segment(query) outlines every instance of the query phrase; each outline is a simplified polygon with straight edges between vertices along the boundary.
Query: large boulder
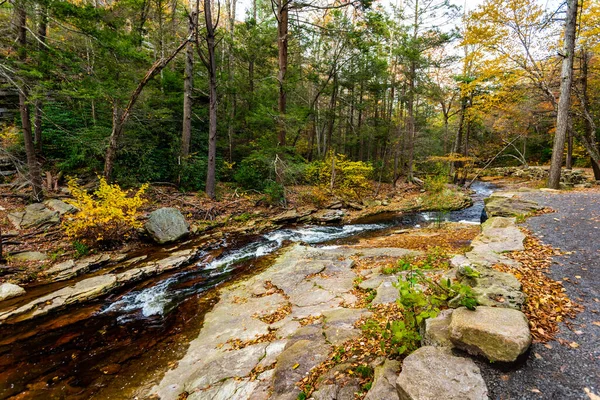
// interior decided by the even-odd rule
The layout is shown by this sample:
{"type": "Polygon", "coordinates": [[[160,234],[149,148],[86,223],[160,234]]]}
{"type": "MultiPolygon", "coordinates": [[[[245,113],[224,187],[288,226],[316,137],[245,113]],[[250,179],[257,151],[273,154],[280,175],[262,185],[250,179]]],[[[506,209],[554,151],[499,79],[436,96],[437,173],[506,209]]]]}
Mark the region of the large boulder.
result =
{"type": "Polygon", "coordinates": [[[25,290],[21,287],[17,285],[10,283],[2,283],[4,284],[0,284],[0,301],[6,300],[25,294],[25,290]]]}
{"type": "Polygon", "coordinates": [[[59,216],[59,212],[50,210],[41,203],[35,203],[27,206],[24,211],[20,212],[9,213],[8,216],[9,221],[18,229],[28,229],[33,227],[37,227],[53,225],[59,223],[60,219],[59,216]]]}
{"type": "Polygon", "coordinates": [[[472,287],[475,297],[480,305],[487,306],[511,308],[520,310],[525,302],[526,297],[522,290],[522,285],[515,276],[509,273],[502,272],[486,267],[477,267],[471,268],[472,272],[470,276],[465,275],[465,271],[464,267],[458,267],[456,275],[460,282],[472,287]]]}
{"type": "Polygon", "coordinates": [[[529,348],[532,340],[526,316],[520,311],[511,309],[480,306],[474,311],[463,308],[459,308],[453,312],[449,328],[451,341],[458,347],[474,355],[481,355],[492,361],[513,362],[529,348]]]}
{"type": "Polygon", "coordinates": [[[514,217],[527,214],[534,211],[542,209],[543,207],[533,201],[521,199],[515,196],[509,197],[500,194],[496,194],[484,200],[485,204],[485,209],[489,217],[514,217]]]}
{"type": "Polygon", "coordinates": [[[150,213],[149,218],[145,225],[146,230],[157,243],[162,244],[176,241],[188,235],[189,231],[189,225],[180,211],[174,208],[161,208],[150,213]]]}
{"type": "Polygon", "coordinates": [[[396,388],[400,400],[484,400],[488,398],[487,388],[481,375],[479,367],[470,359],[454,356],[449,349],[445,348],[426,346],[417,350],[406,358],[402,365],[402,371],[396,380],[396,388]]]}

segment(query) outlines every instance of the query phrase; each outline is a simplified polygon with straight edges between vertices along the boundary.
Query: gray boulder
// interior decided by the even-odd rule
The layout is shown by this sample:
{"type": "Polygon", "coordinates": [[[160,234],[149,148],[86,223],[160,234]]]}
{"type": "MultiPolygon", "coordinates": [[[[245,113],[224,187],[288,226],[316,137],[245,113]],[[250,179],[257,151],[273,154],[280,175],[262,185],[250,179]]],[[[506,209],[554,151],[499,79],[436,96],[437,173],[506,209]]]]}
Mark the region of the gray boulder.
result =
{"type": "Polygon", "coordinates": [[[148,221],[145,224],[145,229],[157,243],[162,244],[176,241],[188,235],[189,231],[189,225],[180,211],[174,208],[161,208],[150,213],[148,221]]]}
{"type": "Polygon", "coordinates": [[[8,216],[9,221],[18,229],[28,229],[34,227],[38,227],[57,224],[60,220],[59,216],[59,212],[50,210],[41,203],[35,203],[27,206],[24,211],[20,212],[9,213],[8,216]]]}
{"type": "Polygon", "coordinates": [[[472,311],[465,308],[459,308],[453,312],[449,328],[451,341],[458,347],[474,355],[482,355],[492,361],[513,362],[528,349],[532,341],[527,318],[521,311],[511,309],[480,306],[476,310],[472,311]]]}
{"type": "Polygon", "coordinates": [[[489,217],[513,217],[530,213],[531,212],[542,209],[543,207],[533,201],[521,199],[516,197],[507,197],[500,195],[494,195],[484,200],[485,204],[485,209],[489,217]]]}
{"type": "Polygon", "coordinates": [[[396,388],[400,400],[481,400],[488,399],[487,387],[481,375],[479,367],[470,359],[453,356],[449,349],[427,346],[417,350],[406,358],[402,365],[402,370],[396,382],[396,388]]]}
{"type": "Polygon", "coordinates": [[[463,267],[459,267],[456,274],[460,282],[472,287],[475,297],[480,305],[487,306],[510,308],[520,310],[525,302],[526,297],[522,291],[522,285],[515,276],[509,273],[502,272],[486,267],[474,267],[473,270],[477,272],[479,276],[465,276],[463,267]]]}
{"type": "Polygon", "coordinates": [[[17,285],[10,283],[2,283],[4,284],[0,284],[0,301],[6,300],[12,298],[20,296],[24,294],[25,294],[25,290],[21,287],[17,285]]]}

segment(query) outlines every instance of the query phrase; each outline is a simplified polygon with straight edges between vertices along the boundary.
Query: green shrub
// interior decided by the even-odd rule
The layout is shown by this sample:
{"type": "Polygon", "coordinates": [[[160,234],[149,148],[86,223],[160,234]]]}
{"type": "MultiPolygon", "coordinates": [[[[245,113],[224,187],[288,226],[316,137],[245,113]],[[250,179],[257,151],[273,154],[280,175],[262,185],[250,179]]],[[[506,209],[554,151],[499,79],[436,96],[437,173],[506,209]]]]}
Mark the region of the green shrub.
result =
{"type": "Polygon", "coordinates": [[[429,176],[424,179],[424,189],[429,192],[435,193],[439,193],[443,191],[446,187],[447,181],[447,177],[444,175],[432,175],[434,176],[429,176]]]}

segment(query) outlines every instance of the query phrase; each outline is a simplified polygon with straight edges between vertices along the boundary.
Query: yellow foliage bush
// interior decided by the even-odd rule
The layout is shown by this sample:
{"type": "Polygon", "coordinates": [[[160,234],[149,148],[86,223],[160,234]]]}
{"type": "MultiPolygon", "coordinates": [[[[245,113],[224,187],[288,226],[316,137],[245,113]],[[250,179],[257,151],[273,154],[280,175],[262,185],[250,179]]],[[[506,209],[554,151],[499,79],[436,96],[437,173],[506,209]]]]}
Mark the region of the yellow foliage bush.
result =
{"type": "Polygon", "coordinates": [[[72,177],[68,182],[68,186],[74,199],[66,201],[81,211],[64,220],[63,225],[66,234],[70,237],[86,243],[119,241],[130,236],[132,230],[141,227],[141,223],[138,219],[139,215],[138,209],[147,201],[142,197],[149,184],[145,184],[131,197],[129,191],[123,190],[116,184],[109,184],[104,178],[100,178],[100,185],[91,195],[77,184],[72,177]]]}
{"type": "Polygon", "coordinates": [[[307,181],[327,190],[332,191],[332,194],[344,198],[360,199],[371,189],[370,178],[373,173],[373,167],[368,163],[360,161],[349,161],[345,155],[339,154],[335,155],[331,151],[325,160],[315,162],[308,166],[305,173],[307,181]]]}

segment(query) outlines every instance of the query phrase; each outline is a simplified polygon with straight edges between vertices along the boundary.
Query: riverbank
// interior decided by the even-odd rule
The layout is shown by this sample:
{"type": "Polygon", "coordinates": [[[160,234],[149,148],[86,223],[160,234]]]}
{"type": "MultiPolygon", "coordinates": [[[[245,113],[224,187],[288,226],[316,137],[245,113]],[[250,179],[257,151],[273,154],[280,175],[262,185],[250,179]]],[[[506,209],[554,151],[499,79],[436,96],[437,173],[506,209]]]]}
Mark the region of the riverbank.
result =
{"type": "MultiPolygon", "coordinates": [[[[448,211],[464,208],[471,204],[469,193],[457,187],[449,186],[436,193],[425,192],[416,185],[402,184],[395,188],[382,183],[377,194],[369,196],[360,201],[350,202],[331,197],[319,206],[307,201],[304,194],[310,192],[312,187],[289,187],[286,206],[270,206],[265,204],[261,194],[239,194],[235,191],[225,192],[219,201],[211,201],[194,193],[181,193],[170,187],[153,187],[149,190],[142,220],[152,211],[164,207],[174,207],[180,210],[190,225],[189,240],[206,243],[208,247],[227,236],[256,235],[272,231],[287,225],[299,223],[311,224],[350,224],[373,215],[385,213],[399,213],[434,210],[448,211]]],[[[9,221],[6,215],[22,210],[25,204],[22,198],[0,196],[0,222],[4,240],[4,251],[7,261],[0,269],[0,281],[18,284],[36,284],[53,281],[53,267],[69,260],[97,255],[102,258],[100,264],[109,266],[128,258],[127,254],[140,254],[159,251],[165,246],[155,246],[142,230],[116,248],[100,249],[83,247],[67,237],[58,223],[16,229],[9,221]]],[[[69,198],[61,195],[62,200],[69,198]]]]}

